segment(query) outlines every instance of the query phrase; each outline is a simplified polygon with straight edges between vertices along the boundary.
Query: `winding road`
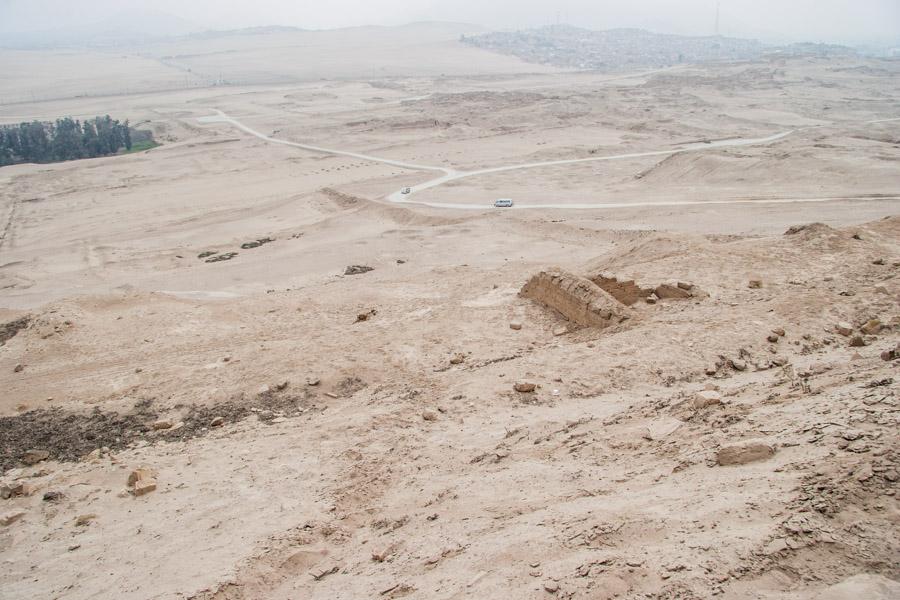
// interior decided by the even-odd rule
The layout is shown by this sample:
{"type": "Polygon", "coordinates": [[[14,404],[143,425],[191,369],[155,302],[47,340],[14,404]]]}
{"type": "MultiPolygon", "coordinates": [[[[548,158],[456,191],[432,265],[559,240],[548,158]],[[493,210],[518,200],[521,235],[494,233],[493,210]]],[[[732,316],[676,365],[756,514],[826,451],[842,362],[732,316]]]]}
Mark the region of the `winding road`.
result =
{"type": "MultiPolygon", "coordinates": [[[[268,142],[294,147],[314,152],[354,158],[414,170],[439,172],[440,176],[409,188],[409,193],[403,194],[401,189],[385,197],[387,201],[399,204],[413,204],[439,208],[470,210],[484,210],[486,206],[478,204],[465,204],[419,201],[411,199],[415,193],[454,181],[489,174],[518,170],[585,163],[673,155],[729,147],[764,145],[776,142],[804,129],[811,129],[818,126],[789,130],[761,138],[736,138],[694,143],[664,150],[651,151],[573,159],[526,163],[468,171],[461,171],[439,166],[424,165],[294,142],[271,137],[252,128],[217,109],[215,115],[198,118],[200,123],[228,123],[245,132],[268,142]]],[[[515,205],[513,209],[599,209],[660,206],[735,204],[774,204],[807,203],[859,200],[900,200],[900,196],[850,196],[844,197],[740,199],[689,201],[665,201],[606,203],[563,203],[515,205]]],[[[864,122],[870,124],[899,121],[899,117],[864,122]]]]}

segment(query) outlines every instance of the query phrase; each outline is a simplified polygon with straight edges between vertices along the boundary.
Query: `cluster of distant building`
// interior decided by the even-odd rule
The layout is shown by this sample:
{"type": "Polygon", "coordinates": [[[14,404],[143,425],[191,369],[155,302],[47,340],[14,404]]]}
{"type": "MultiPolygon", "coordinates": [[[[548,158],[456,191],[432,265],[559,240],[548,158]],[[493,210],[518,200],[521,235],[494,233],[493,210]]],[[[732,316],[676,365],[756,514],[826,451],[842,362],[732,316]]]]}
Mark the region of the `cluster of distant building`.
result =
{"type": "Polygon", "coordinates": [[[701,37],[661,34],[638,29],[618,29],[603,31],[594,31],[566,25],[550,25],[542,28],[511,32],[496,32],[463,37],[461,41],[469,45],[517,57],[528,62],[581,70],[622,70],[631,68],[664,67],[685,63],[754,60],[774,51],[787,56],[853,56],[857,52],[850,47],[826,44],[797,44],[776,48],[767,47],[755,40],[717,36],[701,37]]]}

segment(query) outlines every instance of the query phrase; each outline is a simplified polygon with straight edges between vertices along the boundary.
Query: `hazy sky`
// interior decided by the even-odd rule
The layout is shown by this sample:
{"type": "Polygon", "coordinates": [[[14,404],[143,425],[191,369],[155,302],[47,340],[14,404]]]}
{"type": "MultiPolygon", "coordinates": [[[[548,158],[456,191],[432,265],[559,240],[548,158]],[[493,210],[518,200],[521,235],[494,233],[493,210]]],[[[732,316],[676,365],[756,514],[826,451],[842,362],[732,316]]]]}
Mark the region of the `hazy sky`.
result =
{"type": "MultiPolygon", "coordinates": [[[[595,29],[618,27],[641,27],[657,31],[692,34],[712,34],[715,24],[716,0],[301,0],[0,0],[0,31],[20,31],[58,28],[95,22],[124,11],[160,10],[186,19],[205,29],[279,24],[310,28],[325,28],[371,24],[388,25],[423,20],[449,20],[475,23],[497,28],[519,28],[551,23],[557,20],[595,29]]],[[[750,36],[773,41],[784,39],[855,42],[872,39],[900,41],[900,0],[721,0],[721,32],[726,35],[750,36]]]]}

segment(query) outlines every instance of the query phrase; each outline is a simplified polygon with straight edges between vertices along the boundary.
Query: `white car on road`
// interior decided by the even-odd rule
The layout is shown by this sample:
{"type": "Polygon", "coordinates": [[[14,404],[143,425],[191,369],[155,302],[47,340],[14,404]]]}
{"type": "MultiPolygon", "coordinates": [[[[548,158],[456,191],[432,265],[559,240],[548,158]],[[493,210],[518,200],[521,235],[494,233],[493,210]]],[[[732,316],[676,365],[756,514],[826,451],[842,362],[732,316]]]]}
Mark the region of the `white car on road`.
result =
{"type": "Polygon", "coordinates": [[[503,198],[505,199],[499,199],[494,202],[493,206],[497,208],[508,208],[513,206],[513,201],[510,199],[503,198]]]}

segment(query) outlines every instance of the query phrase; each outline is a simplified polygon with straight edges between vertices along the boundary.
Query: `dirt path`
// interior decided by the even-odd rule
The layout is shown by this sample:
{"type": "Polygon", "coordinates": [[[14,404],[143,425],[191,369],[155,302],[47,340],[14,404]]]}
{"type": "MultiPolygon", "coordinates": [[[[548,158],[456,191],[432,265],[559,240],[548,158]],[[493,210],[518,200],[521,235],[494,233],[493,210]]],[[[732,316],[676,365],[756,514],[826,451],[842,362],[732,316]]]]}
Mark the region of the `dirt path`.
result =
{"type": "MultiPolygon", "coordinates": [[[[461,171],[439,166],[415,164],[396,160],[298,143],[270,137],[217,110],[218,115],[199,118],[200,123],[229,123],[245,132],[268,142],[290,146],[312,151],[376,162],[408,169],[443,172],[441,176],[409,188],[408,194],[399,189],[385,198],[389,202],[401,204],[416,204],[430,207],[463,210],[484,210],[484,205],[411,200],[413,194],[459,180],[484,175],[512,171],[595,162],[662,156],[706,151],[724,148],[773,144],[796,133],[802,129],[792,129],[761,138],[733,138],[707,142],[699,142],[670,149],[573,159],[516,164],[469,171],[461,171]]],[[[759,199],[733,199],[713,201],[670,201],[611,203],[557,203],[518,205],[511,208],[518,209],[601,209],[708,204],[779,204],[871,200],[868,196],[847,196],[841,197],[798,198],[783,197],[759,199]]],[[[900,119],[884,119],[864,122],[870,124],[896,121],[900,119]]],[[[877,199],[892,201],[900,200],[900,196],[885,196],[877,199]]]]}

